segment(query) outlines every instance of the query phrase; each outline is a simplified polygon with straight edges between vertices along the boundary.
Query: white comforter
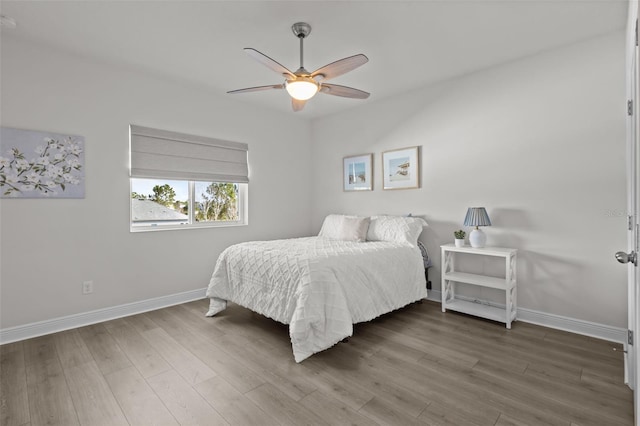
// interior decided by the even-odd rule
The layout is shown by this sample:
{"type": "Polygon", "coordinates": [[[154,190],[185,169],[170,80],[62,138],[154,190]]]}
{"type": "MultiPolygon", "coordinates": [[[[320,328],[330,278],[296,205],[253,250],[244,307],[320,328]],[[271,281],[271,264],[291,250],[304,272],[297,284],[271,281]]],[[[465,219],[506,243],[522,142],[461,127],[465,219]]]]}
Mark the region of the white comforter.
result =
{"type": "Polygon", "coordinates": [[[228,300],[289,326],[295,362],[300,362],[313,354],[328,348],[353,333],[353,324],[367,321],[426,297],[425,275],[420,250],[411,244],[378,241],[358,242],[342,241],[319,237],[241,243],[227,248],[218,259],[207,292],[212,304],[206,316],[213,316],[224,309],[228,300]]]}

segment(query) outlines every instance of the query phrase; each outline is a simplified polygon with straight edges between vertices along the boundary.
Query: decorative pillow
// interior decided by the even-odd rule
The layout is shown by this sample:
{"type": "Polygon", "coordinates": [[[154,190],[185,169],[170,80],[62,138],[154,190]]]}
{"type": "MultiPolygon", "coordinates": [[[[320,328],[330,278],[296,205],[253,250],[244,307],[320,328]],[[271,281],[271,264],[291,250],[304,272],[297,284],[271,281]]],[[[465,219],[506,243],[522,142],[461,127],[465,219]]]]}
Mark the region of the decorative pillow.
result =
{"type": "Polygon", "coordinates": [[[321,229],[318,235],[323,237],[340,240],[361,241],[366,241],[370,218],[366,217],[360,217],[335,214],[330,215],[326,216],[321,229]]]}
{"type": "Polygon", "coordinates": [[[330,238],[335,239],[339,239],[340,229],[342,225],[342,219],[346,216],[337,214],[330,214],[325,217],[323,224],[318,236],[330,238]]]}
{"type": "Polygon", "coordinates": [[[426,248],[422,242],[418,241],[417,243],[418,247],[420,250],[423,258],[424,268],[426,269],[432,267],[433,265],[431,260],[426,249],[426,248]]]}
{"type": "Polygon", "coordinates": [[[418,217],[386,216],[372,216],[367,235],[367,240],[376,241],[407,242],[416,246],[418,238],[422,231],[423,227],[427,225],[425,221],[418,217]]]}
{"type": "Polygon", "coordinates": [[[361,242],[366,240],[370,221],[370,217],[348,217],[346,216],[342,218],[342,223],[339,229],[339,238],[337,239],[348,241],[356,241],[361,242]]]}

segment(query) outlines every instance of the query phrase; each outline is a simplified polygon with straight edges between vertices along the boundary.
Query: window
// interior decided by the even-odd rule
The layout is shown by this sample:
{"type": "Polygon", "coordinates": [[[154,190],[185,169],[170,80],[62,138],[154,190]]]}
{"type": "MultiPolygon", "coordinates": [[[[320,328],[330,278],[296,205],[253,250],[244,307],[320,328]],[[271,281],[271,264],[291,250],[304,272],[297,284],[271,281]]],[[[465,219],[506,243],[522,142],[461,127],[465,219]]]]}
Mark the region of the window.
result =
{"type": "Polygon", "coordinates": [[[179,229],[197,227],[242,225],[247,223],[247,196],[248,184],[247,145],[243,144],[147,128],[130,125],[131,169],[131,208],[130,231],[166,229],[179,229]]]}
{"type": "Polygon", "coordinates": [[[131,228],[137,230],[162,227],[167,228],[188,225],[202,226],[235,225],[240,225],[245,223],[243,219],[244,195],[246,185],[233,183],[147,179],[131,178],[131,228]]]}

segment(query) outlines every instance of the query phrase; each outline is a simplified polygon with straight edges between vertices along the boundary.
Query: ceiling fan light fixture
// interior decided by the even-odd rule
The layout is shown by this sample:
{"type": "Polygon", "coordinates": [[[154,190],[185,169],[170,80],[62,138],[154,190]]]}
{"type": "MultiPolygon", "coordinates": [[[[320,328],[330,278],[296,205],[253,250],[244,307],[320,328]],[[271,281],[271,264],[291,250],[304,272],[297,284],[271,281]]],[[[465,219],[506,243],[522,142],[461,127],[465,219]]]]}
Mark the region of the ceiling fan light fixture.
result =
{"type": "Polygon", "coordinates": [[[307,100],[313,97],[319,90],[319,86],[317,82],[309,77],[300,77],[294,80],[287,80],[285,87],[287,91],[291,97],[297,100],[307,100]]]}

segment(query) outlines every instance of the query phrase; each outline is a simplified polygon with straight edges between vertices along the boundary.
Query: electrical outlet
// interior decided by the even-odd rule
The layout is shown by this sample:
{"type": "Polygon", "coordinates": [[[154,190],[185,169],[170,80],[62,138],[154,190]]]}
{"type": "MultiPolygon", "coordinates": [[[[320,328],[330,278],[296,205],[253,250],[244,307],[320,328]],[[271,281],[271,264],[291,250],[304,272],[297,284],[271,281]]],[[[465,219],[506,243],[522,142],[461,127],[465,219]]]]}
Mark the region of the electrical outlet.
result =
{"type": "Polygon", "coordinates": [[[93,293],[93,281],[84,281],[82,284],[82,294],[85,295],[93,293]]]}

